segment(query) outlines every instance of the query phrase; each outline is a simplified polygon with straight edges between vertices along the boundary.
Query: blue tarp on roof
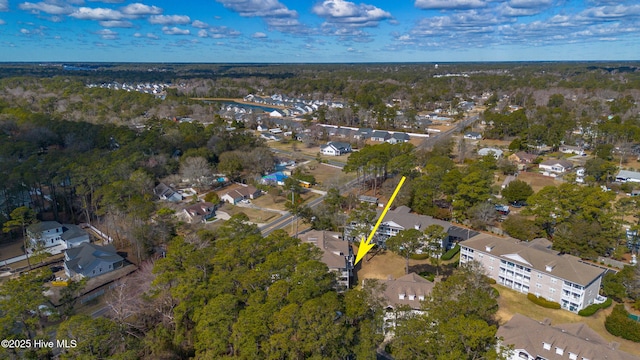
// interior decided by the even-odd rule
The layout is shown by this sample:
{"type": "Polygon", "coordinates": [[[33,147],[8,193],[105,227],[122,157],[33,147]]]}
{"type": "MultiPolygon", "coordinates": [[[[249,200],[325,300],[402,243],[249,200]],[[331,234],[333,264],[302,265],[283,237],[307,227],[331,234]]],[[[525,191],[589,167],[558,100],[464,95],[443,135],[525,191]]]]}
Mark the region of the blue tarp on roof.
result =
{"type": "Polygon", "coordinates": [[[282,183],[289,176],[285,175],[282,171],[278,171],[273,173],[266,175],[262,177],[262,182],[265,183],[282,183]]]}

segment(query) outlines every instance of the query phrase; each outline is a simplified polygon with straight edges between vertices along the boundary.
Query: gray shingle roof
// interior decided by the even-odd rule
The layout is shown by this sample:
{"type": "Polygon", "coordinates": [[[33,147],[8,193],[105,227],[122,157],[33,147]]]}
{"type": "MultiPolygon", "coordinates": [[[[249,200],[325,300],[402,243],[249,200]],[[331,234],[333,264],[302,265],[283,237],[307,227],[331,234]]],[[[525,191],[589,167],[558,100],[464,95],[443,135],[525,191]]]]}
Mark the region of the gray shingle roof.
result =
{"type": "Polygon", "coordinates": [[[565,360],[569,358],[568,353],[570,352],[577,355],[577,359],[587,359],[594,360],[598,359],[619,360],[639,360],[639,357],[615,349],[603,338],[593,330],[583,323],[566,324],[554,326],[548,325],[516,313],[509,321],[498,329],[496,336],[504,338],[502,343],[506,345],[513,344],[515,349],[523,349],[530,355],[534,357],[538,356],[550,360],[565,360]],[[556,347],[563,349],[563,355],[556,354],[556,347]],[[543,349],[543,343],[550,344],[550,350],[543,349]]]}
{"type": "Polygon", "coordinates": [[[384,294],[383,294],[388,305],[395,307],[402,305],[407,305],[414,309],[421,309],[421,302],[420,297],[426,299],[433,289],[434,283],[427,280],[415,273],[411,273],[394,280],[387,280],[382,282],[385,286],[384,294]],[[400,299],[400,295],[404,295],[404,299],[400,299]]]}

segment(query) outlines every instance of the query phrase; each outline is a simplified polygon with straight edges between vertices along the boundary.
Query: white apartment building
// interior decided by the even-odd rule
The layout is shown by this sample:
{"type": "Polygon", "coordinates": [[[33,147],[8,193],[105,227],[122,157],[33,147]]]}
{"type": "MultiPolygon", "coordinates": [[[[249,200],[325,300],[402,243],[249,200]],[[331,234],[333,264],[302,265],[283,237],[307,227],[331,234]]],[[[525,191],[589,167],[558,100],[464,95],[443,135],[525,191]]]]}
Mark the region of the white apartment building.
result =
{"type": "MultiPolygon", "coordinates": [[[[473,237],[479,232],[453,225],[449,222],[436,219],[430,216],[423,215],[412,213],[410,208],[406,206],[400,206],[395,209],[387,212],[377,231],[372,241],[379,246],[384,247],[387,239],[398,234],[400,231],[413,228],[422,231],[434,224],[442,226],[444,231],[449,235],[440,243],[440,248],[445,251],[452,247],[455,242],[473,237]]],[[[353,242],[361,241],[351,234],[354,229],[360,225],[355,222],[350,222],[345,229],[345,238],[353,242]]],[[[377,209],[377,216],[381,215],[383,209],[377,209]]]]}
{"type": "Polygon", "coordinates": [[[599,295],[601,280],[606,270],[597,266],[586,263],[574,256],[559,253],[551,249],[551,243],[545,239],[536,239],[530,242],[524,242],[511,238],[501,238],[488,234],[481,234],[461,243],[460,264],[476,261],[484,267],[488,276],[494,279],[499,284],[526,294],[530,293],[561,304],[562,308],[576,313],[590,304],[603,302],[607,299],[599,295]]]}

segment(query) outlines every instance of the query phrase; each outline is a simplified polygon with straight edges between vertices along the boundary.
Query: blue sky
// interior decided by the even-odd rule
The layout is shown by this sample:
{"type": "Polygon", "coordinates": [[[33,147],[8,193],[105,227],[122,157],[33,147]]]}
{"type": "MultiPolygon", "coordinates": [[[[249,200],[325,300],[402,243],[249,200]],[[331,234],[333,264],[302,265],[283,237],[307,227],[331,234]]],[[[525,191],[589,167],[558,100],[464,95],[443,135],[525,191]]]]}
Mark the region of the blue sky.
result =
{"type": "Polygon", "coordinates": [[[312,1],[294,0],[53,0],[36,1],[0,0],[0,61],[230,62],[413,62],[583,60],[640,60],[640,0],[404,0],[352,2],[341,0],[312,1]]]}

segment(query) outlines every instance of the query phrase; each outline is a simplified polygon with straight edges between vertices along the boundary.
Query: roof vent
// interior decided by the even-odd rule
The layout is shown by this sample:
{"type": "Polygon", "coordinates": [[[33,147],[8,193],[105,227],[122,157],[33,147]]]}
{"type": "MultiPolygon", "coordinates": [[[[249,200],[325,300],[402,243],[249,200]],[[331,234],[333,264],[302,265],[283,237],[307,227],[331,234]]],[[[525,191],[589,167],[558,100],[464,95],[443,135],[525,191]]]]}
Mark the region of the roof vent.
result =
{"type": "Polygon", "coordinates": [[[495,244],[489,244],[485,246],[485,250],[488,252],[492,252],[491,251],[495,246],[495,244]]]}
{"type": "Polygon", "coordinates": [[[547,272],[551,272],[553,270],[556,265],[555,263],[550,263],[546,265],[545,264],[545,269],[547,272]]]}

